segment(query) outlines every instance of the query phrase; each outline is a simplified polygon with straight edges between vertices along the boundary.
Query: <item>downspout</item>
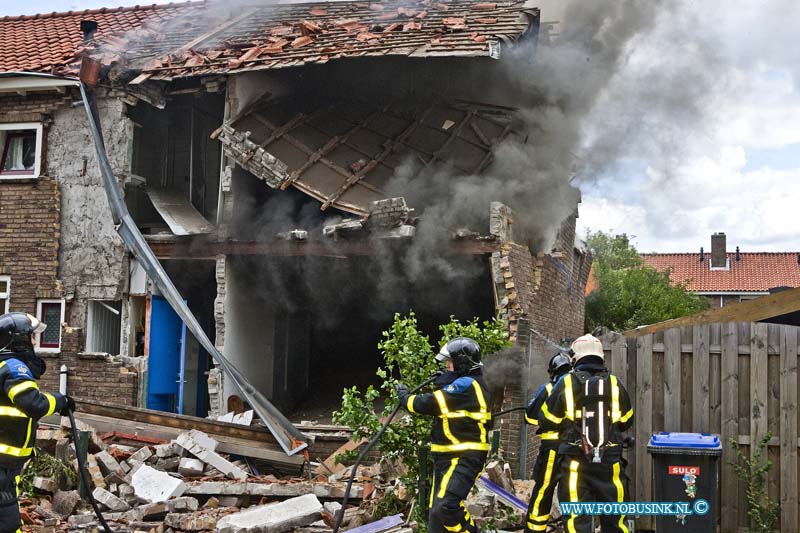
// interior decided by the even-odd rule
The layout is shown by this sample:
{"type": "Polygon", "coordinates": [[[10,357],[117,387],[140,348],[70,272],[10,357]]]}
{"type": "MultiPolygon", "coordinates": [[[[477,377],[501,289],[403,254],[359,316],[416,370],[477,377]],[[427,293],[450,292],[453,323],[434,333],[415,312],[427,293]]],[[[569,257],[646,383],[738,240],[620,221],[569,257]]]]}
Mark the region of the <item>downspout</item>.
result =
{"type": "MultiPolygon", "coordinates": [[[[102,135],[93,91],[87,90],[82,77],[79,87],[99,162],[103,184],[110,204],[112,219],[120,236],[128,249],[142,266],[193,335],[230,378],[238,392],[247,400],[275,438],[285,453],[291,456],[308,447],[307,437],[294,427],[289,420],[246,380],[239,370],[228,361],[209,339],[190,310],[144,238],[127,210],[122,192],[109,163],[102,135]]],[[[81,66],[81,73],[88,72],[99,73],[99,64],[85,57],[81,66]]],[[[88,79],[87,86],[94,80],[88,79]]]]}

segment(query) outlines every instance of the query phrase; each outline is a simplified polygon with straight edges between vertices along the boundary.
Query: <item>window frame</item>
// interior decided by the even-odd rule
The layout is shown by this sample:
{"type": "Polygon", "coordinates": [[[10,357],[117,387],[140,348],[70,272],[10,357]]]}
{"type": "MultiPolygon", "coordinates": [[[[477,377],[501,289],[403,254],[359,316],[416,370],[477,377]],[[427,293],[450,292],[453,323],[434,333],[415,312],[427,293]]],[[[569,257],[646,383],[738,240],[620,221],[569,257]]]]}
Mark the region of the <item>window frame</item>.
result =
{"type": "Polygon", "coordinates": [[[41,341],[41,333],[35,333],[36,342],[35,351],[41,353],[61,353],[62,336],[61,325],[65,319],[65,299],[39,299],[36,303],[36,317],[44,323],[42,310],[45,305],[59,304],[61,309],[59,323],[59,338],[57,346],[42,346],[41,341]]]}
{"type": "Polygon", "coordinates": [[[29,130],[33,130],[35,135],[35,159],[33,171],[3,171],[2,168],[4,166],[10,139],[15,136],[24,136],[24,134],[17,133],[11,134],[6,134],[4,141],[0,147],[0,181],[4,180],[23,179],[35,179],[40,177],[42,165],[43,129],[43,123],[30,122],[26,123],[0,123],[0,131],[29,130]]]}
{"type": "Polygon", "coordinates": [[[97,326],[95,323],[96,319],[95,314],[95,306],[99,305],[113,310],[113,306],[107,305],[110,303],[119,303],[120,309],[117,314],[119,321],[119,332],[117,333],[119,340],[116,353],[108,353],[113,356],[122,355],[122,309],[124,302],[121,300],[110,300],[92,299],[87,301],[86,337],[84,344],[85,351],[91,353],[107,353],[100,350],[94,350],[95,346],[89,346],[94,334],[94,330],[97,326]]]}
{"type": "Polygon", "coordinates": [[[11,276],[7,275],[0,275],[0,282],[6,282],[6,292],[0,292],[0,298],[5,298],[5,306],[0,311],[4,314],[9,312],[10,305],[11,287],[11,276]]]}

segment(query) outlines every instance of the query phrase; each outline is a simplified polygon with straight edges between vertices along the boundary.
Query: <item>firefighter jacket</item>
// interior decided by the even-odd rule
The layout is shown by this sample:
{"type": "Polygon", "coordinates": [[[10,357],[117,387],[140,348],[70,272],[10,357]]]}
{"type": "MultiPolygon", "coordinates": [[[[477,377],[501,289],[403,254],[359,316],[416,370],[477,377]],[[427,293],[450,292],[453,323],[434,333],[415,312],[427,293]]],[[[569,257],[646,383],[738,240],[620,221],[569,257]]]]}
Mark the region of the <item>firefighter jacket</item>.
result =
{"type": "Polygon", "coordinates": [[[0,361],[0,466],[9,468],[22,465],[31,456],[36,435],[38,419],[61,411],[66,403],[62,394],[41,393],[27,365],[14,357],[0,361]]]}
{"type": "Polygon", "coordinates": [[[431,429],[431,452],[436,453],[456,453],[470,451],[489,451],[488,432],[491,428],[491,414],[488,407],[490,400],[488,390],[480,374],[479,373],[459,377],[434,392],[408,396],[403,402],[409,413],[417,413],[435,417],[431,429]]]}
{"type": "MultiPolygon", "coordinates": [[[[538,420],[543,430],[559,430],[560,447],[559,453],[570,455],[584,455],[581,440],[581,410],[576,407],[584,403],[584,392],[576,375],[575,371],[584,371],[592,375],[596,375],[608,372],[602,364],[590,363],[576,366],[574,370],[563,377],[555,386],[550,396],[542,406],[538,420]]],[[[622,433],[633,425],[633,410],[627,390],[615,375],[608,374],[610,402],[606,402],[607,408],[606,417],[611,425],[606,446],[610,460],[621,454],[623,439],[622,433]]]]}
{"type": "Polygon", "coordinates": [[[559,438],[559,431],[554,429],[547,431],[543,430],[538,421],[542,407],[550,396],[554,387],[553,382],[551,382],[541,385],[528,405],[525,414],[525,422],[537,428],[537,433],[543,441],[550,441],[557,442],[559,438]]]}

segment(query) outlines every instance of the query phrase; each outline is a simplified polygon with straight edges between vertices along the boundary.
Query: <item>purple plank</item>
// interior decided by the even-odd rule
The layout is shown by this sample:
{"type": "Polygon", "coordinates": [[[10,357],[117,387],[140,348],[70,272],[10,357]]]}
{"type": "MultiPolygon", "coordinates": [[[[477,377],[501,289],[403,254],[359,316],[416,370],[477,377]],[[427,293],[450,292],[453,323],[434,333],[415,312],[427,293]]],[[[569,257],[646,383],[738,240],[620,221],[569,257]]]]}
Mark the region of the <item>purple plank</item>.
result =
{"type": "Polygon", "coordinates": [[[349,530],[347,533],[379,533],[397,526],[401,525],[404,521],[401,514],[398,514],[389,516],[377,521],[349,530]]]}

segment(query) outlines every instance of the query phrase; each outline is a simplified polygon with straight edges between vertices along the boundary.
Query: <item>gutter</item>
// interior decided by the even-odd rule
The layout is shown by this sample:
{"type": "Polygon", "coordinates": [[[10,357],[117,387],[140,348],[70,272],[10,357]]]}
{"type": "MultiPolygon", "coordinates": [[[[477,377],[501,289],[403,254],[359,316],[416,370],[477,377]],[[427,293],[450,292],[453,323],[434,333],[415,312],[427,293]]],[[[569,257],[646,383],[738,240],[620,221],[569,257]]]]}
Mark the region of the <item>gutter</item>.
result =
{"type": "Polygon", "coordinates": [[[250,384],[237,368],[229,362],[210,340],[201,327],[142,235],[129,213],[121,190],[110,165],[103,141],[93,90],[88,90],[82,81],[37,73],[15,72],[17,73],[2,73],[2,77],[17,75],[44,77],[69,81],[68,85],[79,87],[83,104],[87,115],[89,127],[98,158],[103,183],[108,199],[114,224],[119,235],[130,252],[142,266],[168,302],[203,348],[208,352],[230,378],[240,394],[250,404],[287,455],[291,456],[309,447],[307,437],[301,432],[276,408],[258,391],[250,384]]]}

